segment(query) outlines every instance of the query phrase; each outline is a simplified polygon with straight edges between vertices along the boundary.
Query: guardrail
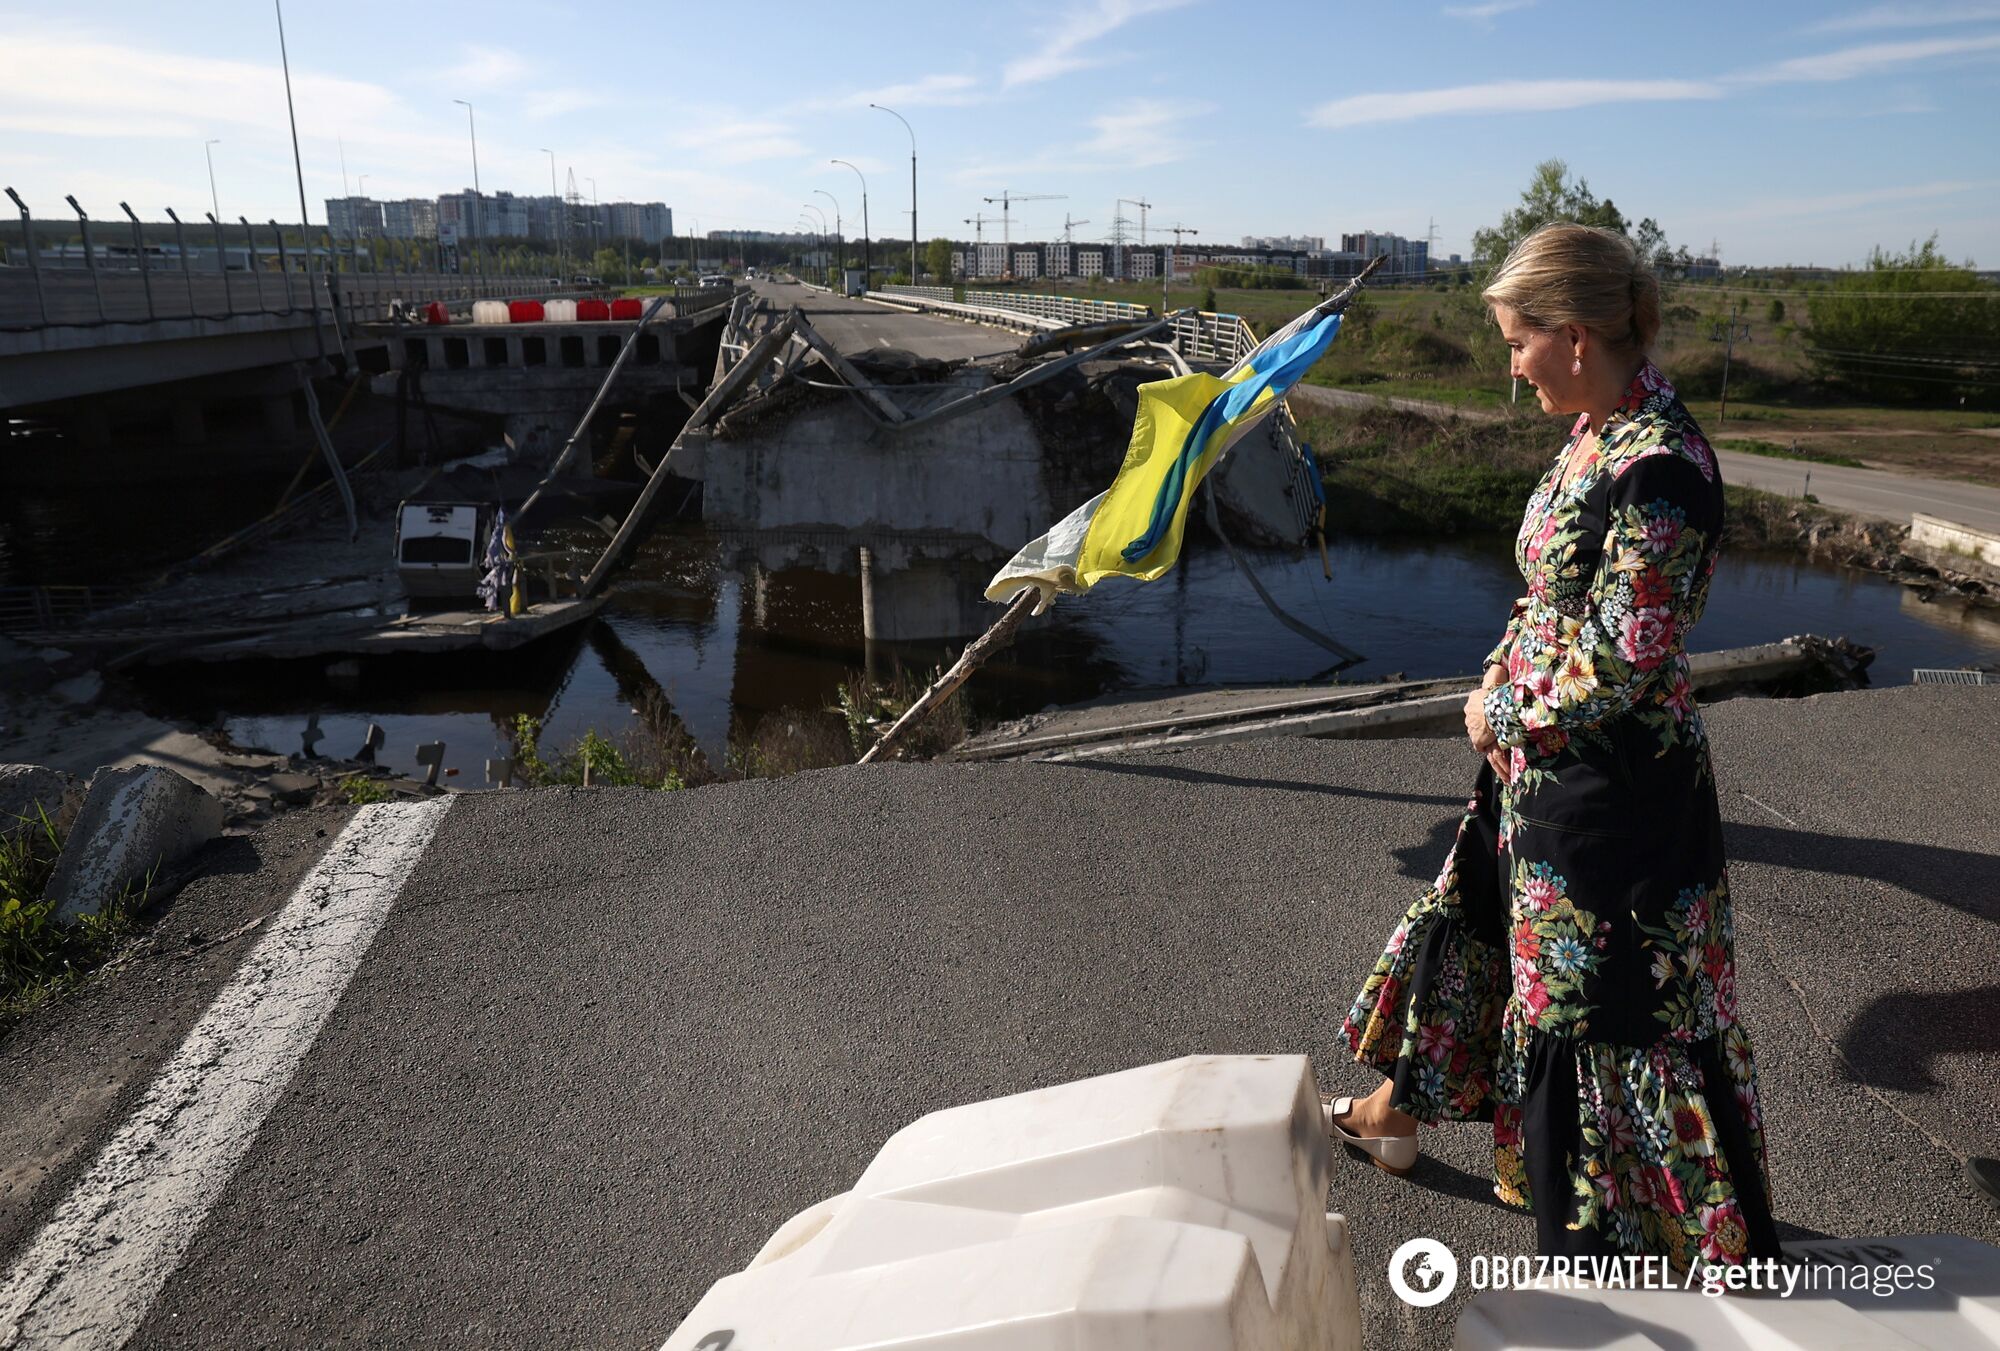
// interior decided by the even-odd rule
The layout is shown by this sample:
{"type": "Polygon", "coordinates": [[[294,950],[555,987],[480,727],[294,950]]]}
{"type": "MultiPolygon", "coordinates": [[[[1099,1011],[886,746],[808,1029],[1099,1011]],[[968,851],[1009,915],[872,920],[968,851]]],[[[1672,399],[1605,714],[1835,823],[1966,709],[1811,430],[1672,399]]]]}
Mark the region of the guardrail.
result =
{"type": "MultiPolygon", "coordinates": [[[[1142,320],[1157,315],[1150,307],[1130,303],[1011,291],[966,290],[963,303],[955,302],[949,288],[902,286],[881,287],[881,295],[920,300],[941,311],[997,311],[1025,315],[1063,326],[1142,320]]],[[[1171,343],[1189,363],[1234,365],[1255,350],[1259,340],[1244,319],[1234,314],[1199,312],[1176,319],[1171,329],[1171,343]]]]}

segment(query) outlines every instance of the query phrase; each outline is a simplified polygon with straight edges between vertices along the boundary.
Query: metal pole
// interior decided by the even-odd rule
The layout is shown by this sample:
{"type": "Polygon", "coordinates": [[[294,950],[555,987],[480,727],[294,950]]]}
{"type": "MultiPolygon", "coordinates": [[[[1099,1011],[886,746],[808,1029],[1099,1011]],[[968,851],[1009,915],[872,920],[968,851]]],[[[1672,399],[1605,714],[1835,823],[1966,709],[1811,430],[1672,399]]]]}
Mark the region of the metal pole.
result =
{"type": "MultiPolygon", "coordinates": [[[[468,124],[474,179],[474,196],[475,238],[483,240],[483,196],[480,189],[476,142],[476,125],[472,103],[466,100],[456,99],[451,100],[466,107],[468,112],[468,124]]],[[[485,264],[484,253],[482,248],[476,252],[477,265],[483,277],[485,264]]]]}
{"type": "Polygon", "coordinates": [[[557,255],[559,277],[567,277],[566,252],[566,203],[562,198],[557,183],[556,160],[552,150],[543,147],[543,152],[550,156],[552,196],[556,203],[557,255]]]}
{"type": "MultiPolygon", "coordinates": [[[[283,282],[284,313],[290,313],[294,308],[290,278],[288,254],[282,240],[282,230],[274,218],[267,222],[273,230],[279,265],[279,274],[283,282]]],[[[312,249],[309,240],[302,239],[302,251],[309,257],[312,249]]]]}
{"type": "MultiPolygon", "coordinates": [[[[302,247],[307,250],[305,262],[307,284],[313,318],[313,332],[317,354],[323,359],[325,355],[324,336],[320,328],[318,296],[311,279],[311,254],[309,242],[310,216],[303,183],[302,159],[300,155],[289,73],[289,66],[283,25],[281,0],[274,0],[281,48],[281,62],[283,69],[301,215],[302,247]]],[[[290,306],[289,278],[286,278],[287,310],[290,306]]]]}
{"type": "Polygon", "coordinates": [[[190,261],[185,241],[184,225],[172,207],[167,207],[166,211],[175,226],[176,232],[177,249],[186,287],[188,302],[188,318],[195,318],[197,309],[190,261]]]}
{"type": "Polygon", "coordinates": [[[211,188],[212,212],[215,217],[219,219],[219,200],[217,196],[212,158],[212,152],[209,148],[216,144],[221,143],[220,139],[212,139],[204,142],[204,151],[207,164],[211,188]]]}
{"type": "MultiPolygon", "coordinates": [[[[867,286],[872,288],[872,264],[869,227],[868,222],[868,196],[865,177],[857,166],[844,160],[834,159],[831,163],[844,165],[854,171],[861,182],[863,193],[864,243],[864,276],[867,280],[867,286]]],[[[917,281],[912,275],[912,285],[917,281]]]]}
{"type": "Polygon", "coordinates": [[[226,246],[222,227],[217,216],[209,213],[208,219],[214,229],[218,269],[224,283],[225,295],[225,317],[233,317],[233,289],[230,285],[226,263],[226,246]]]}
{"type": "Polygon", "coordinates": [[[48,312],[39,262],[31,222],[30,209],[10,185],[5,190],[7,195],[19,209],[24,240],[27,249],[28,265],[33,275],[41,325],[47,326],[48,322],[48,312]]]}
{"type": "Polygon", "coordinates": [[[913,129],[902,115],[882,105],[870,103],[869,107],[890,113],[903,123],[910,136],[912,149],[911,160],[912,203],[911,210],[911,275],[912,285],[919,281],[918,261],[917,178],[917,152],[913,129]]]}
{"type": "Polygon", "coordinates": [[[72,195],[67,195],[66,201],[78,215],[86,264],[91,274],[96,298],[99,323],[107,320],[101,282],[90,240],[88,215],[72,195]]]}
{"type": "Polygon", "coordinates": [[[146,300],[148,321],[157,319],[150,282],[150,270],[144,247],[143,232],[138,218],[126,202],[121,201],[120,206],[131,222],[135,250],[138,258],[146,300]]]}
{"type": "Polygon", "coordinates": [[[245,231],[249,262],[256,288],[258,308],[259,312],[269,312],[264,296],[264,285],[262,279],[262,269],[258,266],[257,249],[254,239],[254,232],[246,217],[239,216],[239,220],[245,231]]]}
{"type": "Polygon", "coordinates": [[[841,220],[841,209],[836,197],[825,189],[814,189],[818,195],[826,195],[835,208],[834,227],[835,246],[837,253],[835,266],[837,272],[842,274],[840,289],[844,291],[844,274],[845,268],[844,241],[841,220]]]}

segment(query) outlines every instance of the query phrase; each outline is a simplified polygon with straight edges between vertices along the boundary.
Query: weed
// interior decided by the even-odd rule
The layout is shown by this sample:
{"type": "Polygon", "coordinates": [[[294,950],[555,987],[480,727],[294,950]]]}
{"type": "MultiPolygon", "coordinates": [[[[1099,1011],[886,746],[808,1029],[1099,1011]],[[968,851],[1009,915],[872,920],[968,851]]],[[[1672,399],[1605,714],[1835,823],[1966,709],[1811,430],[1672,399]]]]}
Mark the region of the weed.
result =
{"type": "Polygon", "coordinates": [[[394,795],[384,782],[366,774],[357,774],[341,780],[337,789],[340,800],[351,805],[364,805],[388,800],[394,795]]]}
{"type": "Polygon", "coordinates": [[[45,894],[63,843],[53,821],[40,808],[13,836],[0,840],[0,1032],[4,1032],[35,1008],[73,988],[102,963],[138,928],[135,916],[153,880],[150,874],[142,883],[129,887],[100,913],[65,923],[55,918],[55,904],[45,894]]]}

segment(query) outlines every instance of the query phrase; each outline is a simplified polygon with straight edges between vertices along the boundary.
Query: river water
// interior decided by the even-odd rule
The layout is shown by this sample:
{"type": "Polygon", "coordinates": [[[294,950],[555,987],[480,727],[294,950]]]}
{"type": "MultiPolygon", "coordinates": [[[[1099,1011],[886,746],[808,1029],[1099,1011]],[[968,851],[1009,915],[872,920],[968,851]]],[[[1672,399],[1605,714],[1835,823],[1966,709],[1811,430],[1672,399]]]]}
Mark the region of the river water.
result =
{"type": "MultiPolygon", "coordinates": [[[[862,634],[860,577],[801,567],[769,572],[729,566],[718,543],[699,527],[670,527],[656,534],[592,629],[523,659],[457,662],[427,680],[420,669],[374,668],[346,684],[292,667],[209,668],[148,685],[153,711],[222,725],[240,745],[296,750],[307,714],[319,713],[326,753],[351,754],[372,720],[388,734],[382,762],[413,771],[416,743],[441,739],[467,787],[481,780],[484,759],[504,750],[515,714],[543,718],[547,743],[562,744],[593,728],[614,736],[639,726],[639,694],[654,684],[713,765],[760,719],[822,714],[868,657],[862,634]]],[[[1016,647],[988,666],[971,687],[973,710],[983,721],[1120,691],[1182,685],[1311,681],[1332,664],[1327,652],[1274,620],[1220,549],[1195,551],[1182,568],[1153,584],[1109,582],[1029,623],[1016,647]]],[[[1497,636],[1520,585],[1504,540],[1345,542],[1332,549],[1333,581],[1325,580],[1318,557],[1253,554],[1252,565],[1280,605],[1368,658],[1342,674],[1344,680],[1472,674],[1497,636]]],[[[1737,553],[1721,560],[1694,646],[1702,650],[1751,645],[1799,633],[1843,636],[1876,649],[1873,684],[1908,683],[1913,668],[2000,662],[2000,613],[1943,601],[1931,604],[1873,575],[1779,556],[1737,553]]],[[[950,658],[955,644],[886,645],[874,654],[878,671],[900,660],[919,673],[950,658]]]]}
{"type": "MultiPolygon", "coordinates": [[[[901,664],[920,678],[964,641],[867,646],[862,635],[862,580],[848,559],[844,573],[801,564],[765,571],[740,540],[728,544],[698,525],[663,524],[637,552],[606,607],[592,624],[509,655],[369,662],[358,675],[337,680],[322,663],[234,663],[139,674],[135,697],[155,714],[222,728],[240,745],[295,751],[308,716],[319,714],[324,754],[351,755],[372,720],[385,728],[384,764],[414,772],[417,743],[443,740],[458,785],[481,783],[485,759],[505,750],[517,714],[546,720],[545,741],[560,745],[593,728],[615,737],[642,727],[641,706],[662,700],[712,764],[767,718],[820,720],[865,663],[884,674],[901,664]]],[[[1182,566],[1153,584],[1111,581],[1039,618],[967,688],[973,715],[982,722],[1112,693],[1155,687],[1314,681],[1332,664],[1326,652],[1273,619],[1221,550],[1195,537],[1182,566]]],[[[1341,679],[1471,675],[1497,636],[1520,585],[1504,538],[1358,540],[1335,543],[1329,583],[1316,556],[1250,555],[1258,577],[1291,614],[1367,656],[1341,679]]],[[[1870,573],[1738,550],[1721,558],[1695,649],[1733,648],[1808,632],[1875,647],[1873,684],[1908,683],[1914,668],[2000,663],[2000,611],[1944,601],[1931,604],[1870,573]]],[[[0,585],[133,582],[259,514],[281,485],[252,478],[187,485],[167,475],[146,490],[108,498],[93,487],[0,489],[0,585]]],[[[877,623],[896,624],[898,597],[977,596],[991,563],[940,576],[876,575],[877,623]]],[[[992,606],[957,603],[965,633],[998,613],[992,606]]],[[[921,627],[938,605],[919,600],[903,619],[921,627]]]]}

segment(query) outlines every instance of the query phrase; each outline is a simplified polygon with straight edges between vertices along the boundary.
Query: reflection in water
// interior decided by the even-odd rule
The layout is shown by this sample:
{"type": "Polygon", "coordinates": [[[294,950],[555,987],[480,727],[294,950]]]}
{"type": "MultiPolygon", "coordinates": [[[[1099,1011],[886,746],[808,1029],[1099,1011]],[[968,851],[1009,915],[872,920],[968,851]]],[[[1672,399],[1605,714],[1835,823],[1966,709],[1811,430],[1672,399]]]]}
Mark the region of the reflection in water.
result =
{"type": "MultiPolygon", "coordinates": [[[[829,709],[841,683],[866,666],[924,673],[953,659],[964,637],[867,641],[858,559],[815,553],[812,566],[778,566],[784,551],[748,550],[697,527],[663,527],[642,551],[589,636],[558,640],[545,651],[438,666],[371,664],[360,683],[339,686],[287,667],[278,679],[250,665],[200,671],[155,685],[156,711],[223,724],[239,743],[293,750],[307,714],[320,713],[328,753],[350,754],[371,719],[389,732],[382,762],[409,771],[417,741],[445,739],[462,787],[480,783],[485,758],[505,749],[516,714],[544,718],[547,743],[563,745],[593,727],[613,735],[637,726],[646,709],[668,709],[714,765],[764,718],[829,709]]],[[[1331,664],[1327,652],[1283,627],[1261,606],[1221,550],[1196,545],[1174,575],[1147,585],[1115,579],[1033,621],[968,689],[975,715],[985,721],[1121,691],[1155,686],[1311,681],[1331,664]]],[[[1284,608],[1368,656],[1343,679],[1471,674],[1497,636],[1520,584],[1505,540],[1445,540],[1394,544],[1348,542],[1333,550],[1334,582],[1325,582],[1316,557],[1256,556],[1257,573],[1284,608]]],[[[1954,602],[1922,603],[1882,578],[1778,555],[1736,553],[1720,562],[1696,646],[1719,650],[1811,631],[1876,647],[1875,684],[1907,683],[1912,668],[2000,662],[2000,615],[1954,602]]],[[[989,622],[998,608],[970,601],[993,565],[918,561],[871,575],[877,634],[914,634],[989,622]]]]}

